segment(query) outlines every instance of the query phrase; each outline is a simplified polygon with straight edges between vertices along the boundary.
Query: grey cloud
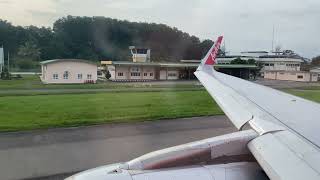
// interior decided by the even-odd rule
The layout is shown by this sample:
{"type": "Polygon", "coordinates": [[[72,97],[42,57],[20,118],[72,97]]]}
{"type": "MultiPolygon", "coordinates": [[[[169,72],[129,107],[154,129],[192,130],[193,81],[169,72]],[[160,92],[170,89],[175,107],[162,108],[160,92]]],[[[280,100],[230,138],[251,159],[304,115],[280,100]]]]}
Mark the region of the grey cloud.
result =
{"type": "Polygon", "coordinates": [[[0,3],[1,4],[11,4],[12,2],[8,0],[1,0],[0,3]]]}

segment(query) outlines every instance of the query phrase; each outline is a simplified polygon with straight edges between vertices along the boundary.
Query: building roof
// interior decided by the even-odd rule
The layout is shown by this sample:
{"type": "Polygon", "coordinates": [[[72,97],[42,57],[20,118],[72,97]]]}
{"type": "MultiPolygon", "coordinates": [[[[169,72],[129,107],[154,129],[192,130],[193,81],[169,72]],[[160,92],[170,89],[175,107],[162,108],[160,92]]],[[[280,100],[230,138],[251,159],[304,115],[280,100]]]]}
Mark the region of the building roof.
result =
{"type": "Polygon", "coordinates": [[[310,73],[307,71],[295,71],[281,70],[264,70],[261,72],[268,72],[266,73],[271,72],[277,72],[292,73],[310,73]]]}
{"type": "Polygon", "coordinates": [[[217,64],[213,66],[216,66],[214,67],[221,68],[234,68],[232,69],[241,68],[255,69],[259,67],[255,65],[241,64],[217,64]]]}
{"type": "Polygon", "coordinates": [[[312,69],[311,68],[310,72],[315,73],[320,73],[320,67],[316,67],[312,69]]]}
{"type": "Polygon", "coordinates": [[[139,62],[123,61],[112,61],[112,64],[115,65],[128,65],[145,66],[152,66],[169,67],[198,67],[199,63],[177,63],[161,62],[139,62]]]}
{"type": "Polygon", "coordinates": [[[303,59],[301,57],[292,55],[267,55],[263,56],[259,56],[259,58],[284,58],[299,59],[303,59]]]}
{"type": "MultiPolygon", "coordinates": [[[[199,63],[178,63],[160,62],[139,62],[121,61],[112,61],[112,65],[123,65],[142,66],[150,66],[169,67],[174,67],[178,68],[187,67],[192,67],[197,68],[199,65],[199,63]]],[[[237,64],[218,64],[213,66],[220,68],[247,68],[254,69],[258,67],[255,65],[237,64]]]]}
{"type": "Polygon", "coordinates": [[[266,51],[242,51],[244,52],[240,52],[243,53],[269,53],[266,51]]]}
{"type": "Polygon", "coordinates": [[[40,64],[45,65],[45,64],[49,64],[58,62],[62,62],[66,61],[71,62],[79,62],[91,64],[97,65],[96,63],[91,61],[80,59],[51,59],[53,60],[48,60],[40,62],[40,64]]]}
{"type": "Polygon", "coordinates": [[[260,57],[257,59],[256,60],[256,61],[271,62],[301,62],[299,63],[305,62],[301,59],[289,57],[277,57],[263,56],[265,57],[260,57]]]}

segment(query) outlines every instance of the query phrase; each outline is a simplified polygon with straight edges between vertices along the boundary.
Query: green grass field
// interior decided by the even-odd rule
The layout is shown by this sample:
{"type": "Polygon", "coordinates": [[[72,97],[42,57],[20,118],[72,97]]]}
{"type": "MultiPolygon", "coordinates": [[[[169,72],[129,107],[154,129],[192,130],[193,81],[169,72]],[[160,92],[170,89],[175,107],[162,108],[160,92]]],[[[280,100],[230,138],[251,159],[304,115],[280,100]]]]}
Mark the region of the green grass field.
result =
{"type": "Polygon", "coordinates": [[[175,92],[151,92],[113,93],[89,94],[61,95],[49,95],[27,96],[14,96],[0,97],[0,131],[14,131],[47,128],[76,126],[94,124],[117,122],[135,122],[140,121],[173,118],[223,114],[219,108],[210,97],[206,91],[179,91],[175,92]]]}
{"type": "Polygon", "coordinates": [[[320,90],[296,90],[290,89],[292,90],[285,90],[285,92],[301,97],[306,99],[320,103],[320,90]]]}
{"type": "MultiPolygon", "coordinates": [[[[27,76],[22,80],[4,81],[0,81],[0,131],[14,131],[61,127],[78,126],[107,123],[134,122],[150,120],[212,115],[221,115],[223,113],[207,92],[200,87],[193,84],[148,85],[148,83],[113,83],[109,82],[98,84],[56,85],[42,85],[37,76],[27,76]],[[89,92],[90,89],[100,89],[104,91],[94,91],[89,92]],[[47,93],[46,89],[53,90],[47,93]],[[104,92],[109,89],[109,92],[104,92]]],[[[313,101],[320,102],[320,89],[312,88],[314,90],[310,90],[294,89],[296,90],[285,89],[284,91],[313,101]]]]}

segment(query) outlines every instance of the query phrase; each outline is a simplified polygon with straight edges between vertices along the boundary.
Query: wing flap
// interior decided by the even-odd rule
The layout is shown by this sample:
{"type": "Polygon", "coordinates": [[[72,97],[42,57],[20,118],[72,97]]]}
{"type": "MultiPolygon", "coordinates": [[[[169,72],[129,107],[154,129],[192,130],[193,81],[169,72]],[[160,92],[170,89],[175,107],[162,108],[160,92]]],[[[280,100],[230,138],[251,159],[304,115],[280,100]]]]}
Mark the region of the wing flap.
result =
{"type": "Polygon", "coordinates": [[[299,180],[303,179],[314,180],[320,179],[319,168],[319,162],[305,158],[311,155],[313,156],[313,158],[319,159],[319,155],[320,153],[318,149],[307,143],[297,136],[289,131],[280,131],[282,132],[271,133],[261,136],[260,136],[249,142],[248,146],[250,150],[269,177],[271,179],[282,179],[299,180]]]}

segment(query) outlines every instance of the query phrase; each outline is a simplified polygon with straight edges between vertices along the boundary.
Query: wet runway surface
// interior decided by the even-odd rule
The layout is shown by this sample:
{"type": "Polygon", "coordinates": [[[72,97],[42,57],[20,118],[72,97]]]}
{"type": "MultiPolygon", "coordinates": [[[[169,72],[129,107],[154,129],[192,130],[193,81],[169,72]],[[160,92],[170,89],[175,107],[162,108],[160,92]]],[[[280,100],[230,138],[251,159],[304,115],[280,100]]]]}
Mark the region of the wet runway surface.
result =
{"type": "Polygon", "coordinates": [[[107,164],[126,161],[155,150],[203,139],[237,131],[225,116],[211,116],[209,117],[202,117],[188,118],[173,120],[166,120],[129,124],[114,124],[74,128],[56,129],[14,133],[0,133],[0,167],[1,171],[0,175],[0,179],[26,179],[55,180],[62,179],[76,172],[107,164]]]}

